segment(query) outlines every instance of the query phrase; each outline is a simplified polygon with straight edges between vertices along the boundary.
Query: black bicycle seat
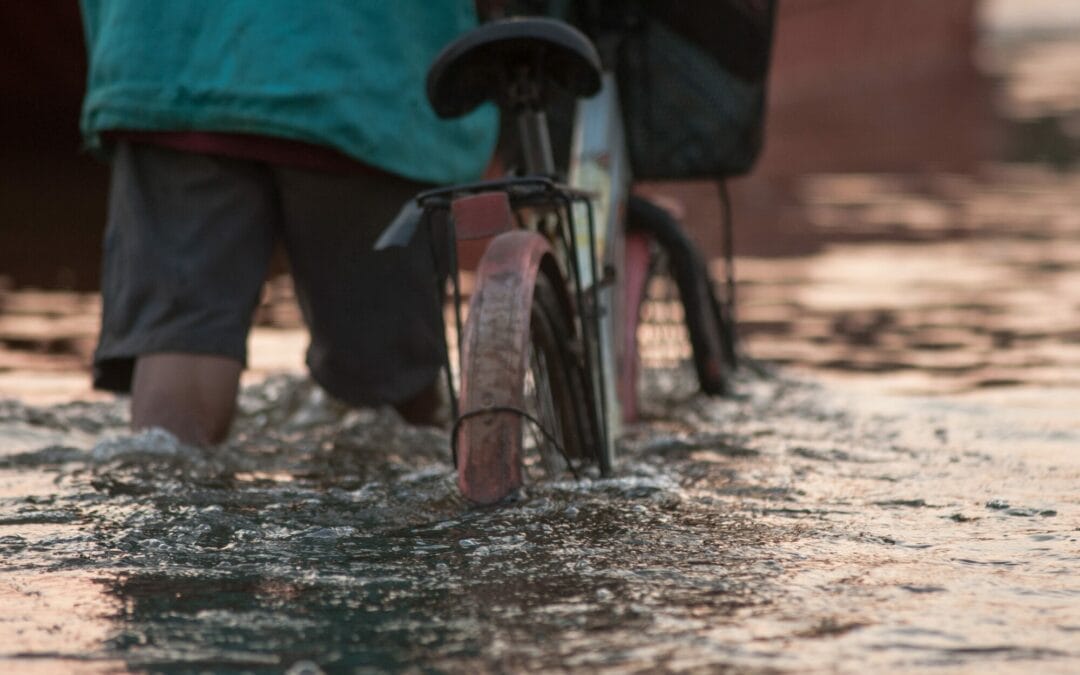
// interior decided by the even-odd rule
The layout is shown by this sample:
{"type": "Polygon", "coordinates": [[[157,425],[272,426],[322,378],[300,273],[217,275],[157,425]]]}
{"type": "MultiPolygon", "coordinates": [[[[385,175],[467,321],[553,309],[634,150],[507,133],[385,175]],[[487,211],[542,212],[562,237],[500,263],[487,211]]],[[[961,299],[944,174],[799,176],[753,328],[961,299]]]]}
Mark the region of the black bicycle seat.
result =
{"type": "Polygon", "coordinates": [[[600,85],[600,60],[595,48],[584,34],[564,22],[543,18],[514,18],[487,23],[463,35],[443,49],[429,69],[426,88],[428,98],[437,115],[443,118],[459,117],[470,112],[486,100],[494,100],[503,108],[544,107],[552,85],[575,97],[586,97],[598,92],[600,85]]]}

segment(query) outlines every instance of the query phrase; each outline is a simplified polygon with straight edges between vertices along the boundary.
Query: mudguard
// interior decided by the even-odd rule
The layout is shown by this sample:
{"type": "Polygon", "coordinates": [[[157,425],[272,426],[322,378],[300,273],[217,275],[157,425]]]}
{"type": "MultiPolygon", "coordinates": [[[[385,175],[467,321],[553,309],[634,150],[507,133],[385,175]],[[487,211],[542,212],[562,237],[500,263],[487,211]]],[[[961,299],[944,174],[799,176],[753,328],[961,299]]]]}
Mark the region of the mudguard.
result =
{"type": "Polygon", "coordinates": [[[534,287],[543,263],[545,268],[554,263],[549,242],[536,232],[514,229],[493,238],[480,261],[476,274],[476,284],[463,331],[460,406],[462,419],[456,430],[458,485],[464,495],[473,503],[488,504],[501,500],[522,485],[522,416],[504,410],[524,408],[522,385],[525,375],[534,287]],[[476,414],[484,410],[493,410],[487,414],[476,414]]]}
{"type": "Polygon", "coordinates": [[[623,421],[627,423],[636,422],[638,417],[638,395],[637,388],[640,370],[637,339],[637,329],[650,271],[650,266],[652,255],[650,248],[651,237],[644,233],[635,231],[625,233],[624,248],[623,318],[622,341],[618,372],[618,393],[623,421]]]}

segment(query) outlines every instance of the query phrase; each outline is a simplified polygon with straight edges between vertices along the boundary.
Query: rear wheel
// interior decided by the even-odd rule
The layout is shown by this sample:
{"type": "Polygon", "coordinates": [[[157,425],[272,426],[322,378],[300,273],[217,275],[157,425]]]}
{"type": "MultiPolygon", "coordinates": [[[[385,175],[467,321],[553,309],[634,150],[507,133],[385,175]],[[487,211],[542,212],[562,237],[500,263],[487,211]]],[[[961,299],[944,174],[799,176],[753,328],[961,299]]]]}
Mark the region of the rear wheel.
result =
{"type": "Polygon", "coordinates": [[[528,345],[527,364],[523,386],[526,412],[540,423],[528,421],[523,424],[525,431],[522,459],[526,482],[557,478],[566,474],[577,475],[596,460],[595,456],[599,445],[594,436],[587,406],[584,371],[567,341],[574,335],[552,284],[546,275],[540,274],[536,279],[530,321],[530,340],[528,345]]]}
{"type": "Polygon", "coordinates": [[[521,271],[481,274],[465,328],[460,419],[455,431],[459,486],[467,498],[479,504],[499,501],[526,483],[577,475],[596,460],[599,444],[593,417],[589,414],[587,382],[571,321],[552,278],[542,267],[532,276],[521,271]]]}

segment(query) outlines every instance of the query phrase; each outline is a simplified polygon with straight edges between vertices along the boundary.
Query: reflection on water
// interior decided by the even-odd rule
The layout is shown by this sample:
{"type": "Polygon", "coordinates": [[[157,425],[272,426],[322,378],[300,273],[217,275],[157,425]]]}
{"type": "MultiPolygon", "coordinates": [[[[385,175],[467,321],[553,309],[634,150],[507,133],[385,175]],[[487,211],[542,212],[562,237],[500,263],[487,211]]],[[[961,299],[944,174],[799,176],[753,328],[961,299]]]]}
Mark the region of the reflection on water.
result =
{"type": "Polygon", "coordinates": [[[742,289],[741,319],[753,353],[759,357],[825,373],[871,373],[875,385],[922,393],[962,392],[980,388],[1023,385],[1080,387],[1080,174],[1060,174],[1038,167],[1002,167],[989,171],[983,180],[955,176],[921,177],[820,176],[804,181],[805,198],[813,224],[827,244],[821,252],[796,258],[749,258],[738,262],[742,289]]]}
{"type": "Polygon", "coordinates": [[[562,668],[609,670],[709,668],[727,665],[756,669],[1003,667],[1009,664],[1056,668],[1080,658],[1075,631],[1080,630],[1076,483],[1080,476],[1080,428],[1005,425],[990,407],[932,400],[867,398],[785,380],[739,381],[735,398],[712,401],[663,386],[658,374],[643,423],[627,436],[620,474],[612,479],[538,485],[500,509],[469,509],[456,494],[443,431],[408,428],[390,411],[345,411],[298,379],[278,378],[246,391],[237,436],[215,452],[187,448],[163,433],[125,434],[115,405],[95,404],[47,410],[8,405],[1,428],[35,427],[56,442],[12,441],[0,462],[0,563],[6,618],[0,624],[0,655],[16,668],[32,663],[105,669],[121,662],[131,669],[176,672],[204,669],[240,671],[374,672],[416,667],[459,672],[562,668]],[[1050,455],[1013,456],[1013,440],[1022,434],[1050,455]],[[99,440],[91,443],[79,430],[94,429],[99,440]]]}

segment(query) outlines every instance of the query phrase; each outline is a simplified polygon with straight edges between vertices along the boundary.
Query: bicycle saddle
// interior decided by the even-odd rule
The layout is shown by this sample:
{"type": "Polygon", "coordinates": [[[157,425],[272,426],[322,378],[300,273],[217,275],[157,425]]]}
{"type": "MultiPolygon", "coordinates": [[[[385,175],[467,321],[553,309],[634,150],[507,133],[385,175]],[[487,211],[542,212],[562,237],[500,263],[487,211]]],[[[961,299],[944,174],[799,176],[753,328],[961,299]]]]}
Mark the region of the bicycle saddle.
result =
{"type": "Polygon", "coordinates": [[[504,109],[543,109],[552,85],[576,97],[586,97],[598,92],[600,85],[600,59],[593,44],[580,31],[561,21],[543,18],[514,18],[487,23],[463,35],[443,49],[429,69],[426,84],[427,97],[437,115],[443,118],[459,117],[470,112],[486,100],[493,100],[504,109]]]}

